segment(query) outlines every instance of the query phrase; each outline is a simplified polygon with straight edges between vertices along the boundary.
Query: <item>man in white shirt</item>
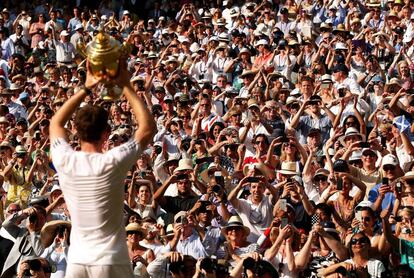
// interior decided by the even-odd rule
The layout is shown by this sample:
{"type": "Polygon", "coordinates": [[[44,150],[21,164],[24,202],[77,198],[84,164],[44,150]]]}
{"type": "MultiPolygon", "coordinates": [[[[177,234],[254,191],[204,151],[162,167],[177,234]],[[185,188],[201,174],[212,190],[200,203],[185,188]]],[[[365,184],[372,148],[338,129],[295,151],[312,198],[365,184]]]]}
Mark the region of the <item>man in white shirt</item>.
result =
{"type": "Polygon", "coordinates": [[[50,123],[50,136],[52,160],[59,175],[60,183],[72,221],[71,246],[69,250],[66,277],[133,277],[125,239],[125,232],[123,222],[123,211],[124,189],[122,185],[127,173],[152,138],[156,126],[151,114],[145,106],[144,102],[135,95],[130,83],[130,74],[126,69],[126,63],[124,60],[120,65],[119,75],[113,82],[123,89],[123,94],[130,103],[138,128],[133,137],[128,142],[103,153],[103,147],[110,134],[110,127],[108,123],[108,112],[101,107],[88,105],[77,110],[85,97],[91,93],[90,89],[97,86],[100,81],[94,78],[88,68],[85,86],[78,89],[76,93],[56,112],[50,123]],[[75,123],[81,143],[81,151],[74,151],[68,142],[65,126],[76,110],[75,123]]]}
{"type": "Polygon", "coordinates": [[[74,46],[69,40],[69,36],[70,34],[65,30],[63,30],[60,34],[61,41],[56,42],[56,59],[59,65],[60,64],[66,65],[72,63],[74,59],[76,52],[76,50],[74,46]]]}

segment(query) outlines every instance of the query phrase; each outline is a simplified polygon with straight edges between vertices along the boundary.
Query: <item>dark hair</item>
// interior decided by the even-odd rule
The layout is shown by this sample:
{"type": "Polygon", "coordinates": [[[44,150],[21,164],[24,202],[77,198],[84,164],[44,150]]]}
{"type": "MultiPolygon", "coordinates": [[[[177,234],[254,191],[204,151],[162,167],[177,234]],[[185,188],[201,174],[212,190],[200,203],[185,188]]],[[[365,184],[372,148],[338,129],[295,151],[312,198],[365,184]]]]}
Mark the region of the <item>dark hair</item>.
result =
{"type": "Polygon", "coordinates": [[[252,143],[254,143],[255,144],[257,139],[261,137],[263,138],[266,143],[266,145],[269,145],[269,141],[267,136],[265,134],[261,133],[256,135],[253,137],[252,143]]]}
{"type": "Polygon", "coordinates": [[[311,77],[306,75],[302,77],[300,81],[301,83],[305,81],[307,81],[313,84],[314,83],[314,79],[311,77]]]}
{"type": "Polygon", "coordinates": [[[332,210],[330,206],[328,204],[324,203],[320,203],[315,206],[315,212],[318,209],[324,212],[329,218],[330,220],[332,215],[332,210]]]}
{"type": "Polygon", "coordinates": [[[75,117],[75,125],[78,133],[78,137],[83,141],[92,143],[97,142],[101,139],[102,135],[105,131],[109,131],[110,127],[108,123],[109,114],[104,108],[96,106],[88,105],[79,109],[75,117]]]}
{"type": "Polygon", "coordinates": [[[349,254],[351,258],[355,255],[354,254],[352,250],[352,246],[351,242],[354,237],[359,234],[363,236],[361,237],[364,238],[368,239],[368,244],[371,245],[371,242],[368,236],[363,232],[358,232],[354,234],[353,234],[349,242],[347,247],[348,247],[349,254]]]}

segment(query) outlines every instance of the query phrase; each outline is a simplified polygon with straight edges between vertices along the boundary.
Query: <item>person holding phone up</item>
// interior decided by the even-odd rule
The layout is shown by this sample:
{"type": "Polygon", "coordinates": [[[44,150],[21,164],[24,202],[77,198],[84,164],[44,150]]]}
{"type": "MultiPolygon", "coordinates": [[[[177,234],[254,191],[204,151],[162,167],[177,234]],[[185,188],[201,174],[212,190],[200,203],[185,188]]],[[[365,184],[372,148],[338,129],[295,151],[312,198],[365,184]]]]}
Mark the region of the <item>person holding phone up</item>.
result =
{"type": "Polygon", "coordinates": [[[242,179],[236,187],[229,193],[228,199],[231,203],[243,221],[244,224],[252,231],[248,237],[248,241],[255,242],[266,228],[272,223],[272,215],[273,205],[278,195],[274,187],[270,185],[266,177],[262,176],[256,177],[257,176],[248,175],[242,179]],[[250,195],[245,199],[241,199],[237,198],[238,192],[247,186],[249,186],[250,195]],[[271,192],[271,197],[264,195],[265,188],[271,192]]]}
{"type": "Polygon", "coordinates": [[[388,154],[382,158],[382,162],[381,167],[383,174],[383,178],[381,182],[376,185],[369,191],[368,196],[368,200],[373,203],[373,210],[377,212],[384,209],[390,205],[393,207],[396,199],[393,193],[393,189],[396,181],[402,174],[397,157],[391,154],[388,154]]]}

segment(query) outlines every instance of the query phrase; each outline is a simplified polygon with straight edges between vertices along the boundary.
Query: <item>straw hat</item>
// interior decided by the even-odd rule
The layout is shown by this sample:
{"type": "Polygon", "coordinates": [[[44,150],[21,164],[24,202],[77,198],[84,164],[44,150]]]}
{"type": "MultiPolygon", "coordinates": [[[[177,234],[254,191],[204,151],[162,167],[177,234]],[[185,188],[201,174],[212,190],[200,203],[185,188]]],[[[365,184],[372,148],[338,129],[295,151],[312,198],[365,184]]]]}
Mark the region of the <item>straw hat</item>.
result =
{"type": "Polygon", "coordinates": [[[185,158],[181,159],[180,158],[178,166],[174,171],[174,173],[181,171],[193,170],[193,163],[191,159],[183,159],[185,158]]]}
{"type": "Polygon", "coordinates": [[[71,229],[71,222],[62,220],[54,220],[46,223],[43,227],[40,234],[40,239],[42,244],[45,248],[50,246],[54,240],[56,236],[58,228],[63,226],[64,227],[69,230],[71,229]]]}
{"type": "Polygon", "coordinates": [[[140,233],[142,238],[145,238],[146,234],[146,231],[142,228],[141,227],[138,223],[130,223],[126,226],[125,230],[126,232],[130,232],[133,231],[138,232],[140,233]]]}
{"type": "Polygon", "coordinates": [[[361,140],[361,141],[365,141],[365,135],[361,134],[357,129],[353,127],[348,127],[350,128],[347,128],[344,135],[340,137],[339,138],[340,143],[344,146],[346,145],[345,140],[347,137],[351,136],[356,135],[360,136],[361,140]]]}
{"type": "Polygon", "coordinates": [[[227,235],[227,230],[232,227],[239,227],[243,228],[245,232],[245,236],[249,235],[250,234],[250,230],[248,227],[244,226],[242,219],[238,216],[234,215],[236,216],[231,216],[228,222],[221,230],[221,232],[225,235],[227,235]]]}
{"type": "Polygon", "coordinates": [[[281,170],[278,170],[278,173],[285,175],[300,175],[300,173],[298,171],[297,163],[296,162],[288,161],[283,161],[281,165],[281,170]]]}
{"type": "Polygon", "coordinates": [[[243,72],[238,76],[241,78],[247,77],[248,76],[254,76],[255,74],[252,70],[248,70],[244,69],[243,72]]]}
{"type": "Polygon", "coordinates": [[[406,181],[409,180],[414,180],[414,171],[410,171],[406,173],[405,174],[405,175],[399,179],[406,181]]]}

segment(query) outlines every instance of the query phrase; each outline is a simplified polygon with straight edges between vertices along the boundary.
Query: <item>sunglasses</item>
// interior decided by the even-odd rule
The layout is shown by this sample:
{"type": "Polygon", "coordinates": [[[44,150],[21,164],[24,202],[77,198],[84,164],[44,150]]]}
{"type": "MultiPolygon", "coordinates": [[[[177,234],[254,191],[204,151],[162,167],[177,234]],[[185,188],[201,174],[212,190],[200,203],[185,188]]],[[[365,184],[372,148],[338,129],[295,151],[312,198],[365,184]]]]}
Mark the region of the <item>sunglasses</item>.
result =
{"type": "Polygon", "coordinates": [[[136,235],[140,233],[137,231],[129,231],[128,230],[127,235],[136,235]]]}
{"type": "Polygon", "coordinates": [[[314,178],[314,180],[316,183],[321,182],[326,182],[327,181],[327,177],[323,176],[318,176],[314,178]]]}
{"type": "Polygon", "coordinates": [[[295,145],[290,143],[284,143],[283,146],[286,147],[295,147],[295,145]]]}
{"type": "Polygon", "coordinates": [[[383,170],[386,171],[392,171],[396,169],[396,166],[390,165],[385,165],[384,167],[383,165],[383,170]]]}
{"type": "Polygon", "coordinates": [[[365,237],[361,237],[363,238],[353,238],[351,241],[351,245],[361,244],[361,245],[369,243],[369,239],[365,237]]]}

